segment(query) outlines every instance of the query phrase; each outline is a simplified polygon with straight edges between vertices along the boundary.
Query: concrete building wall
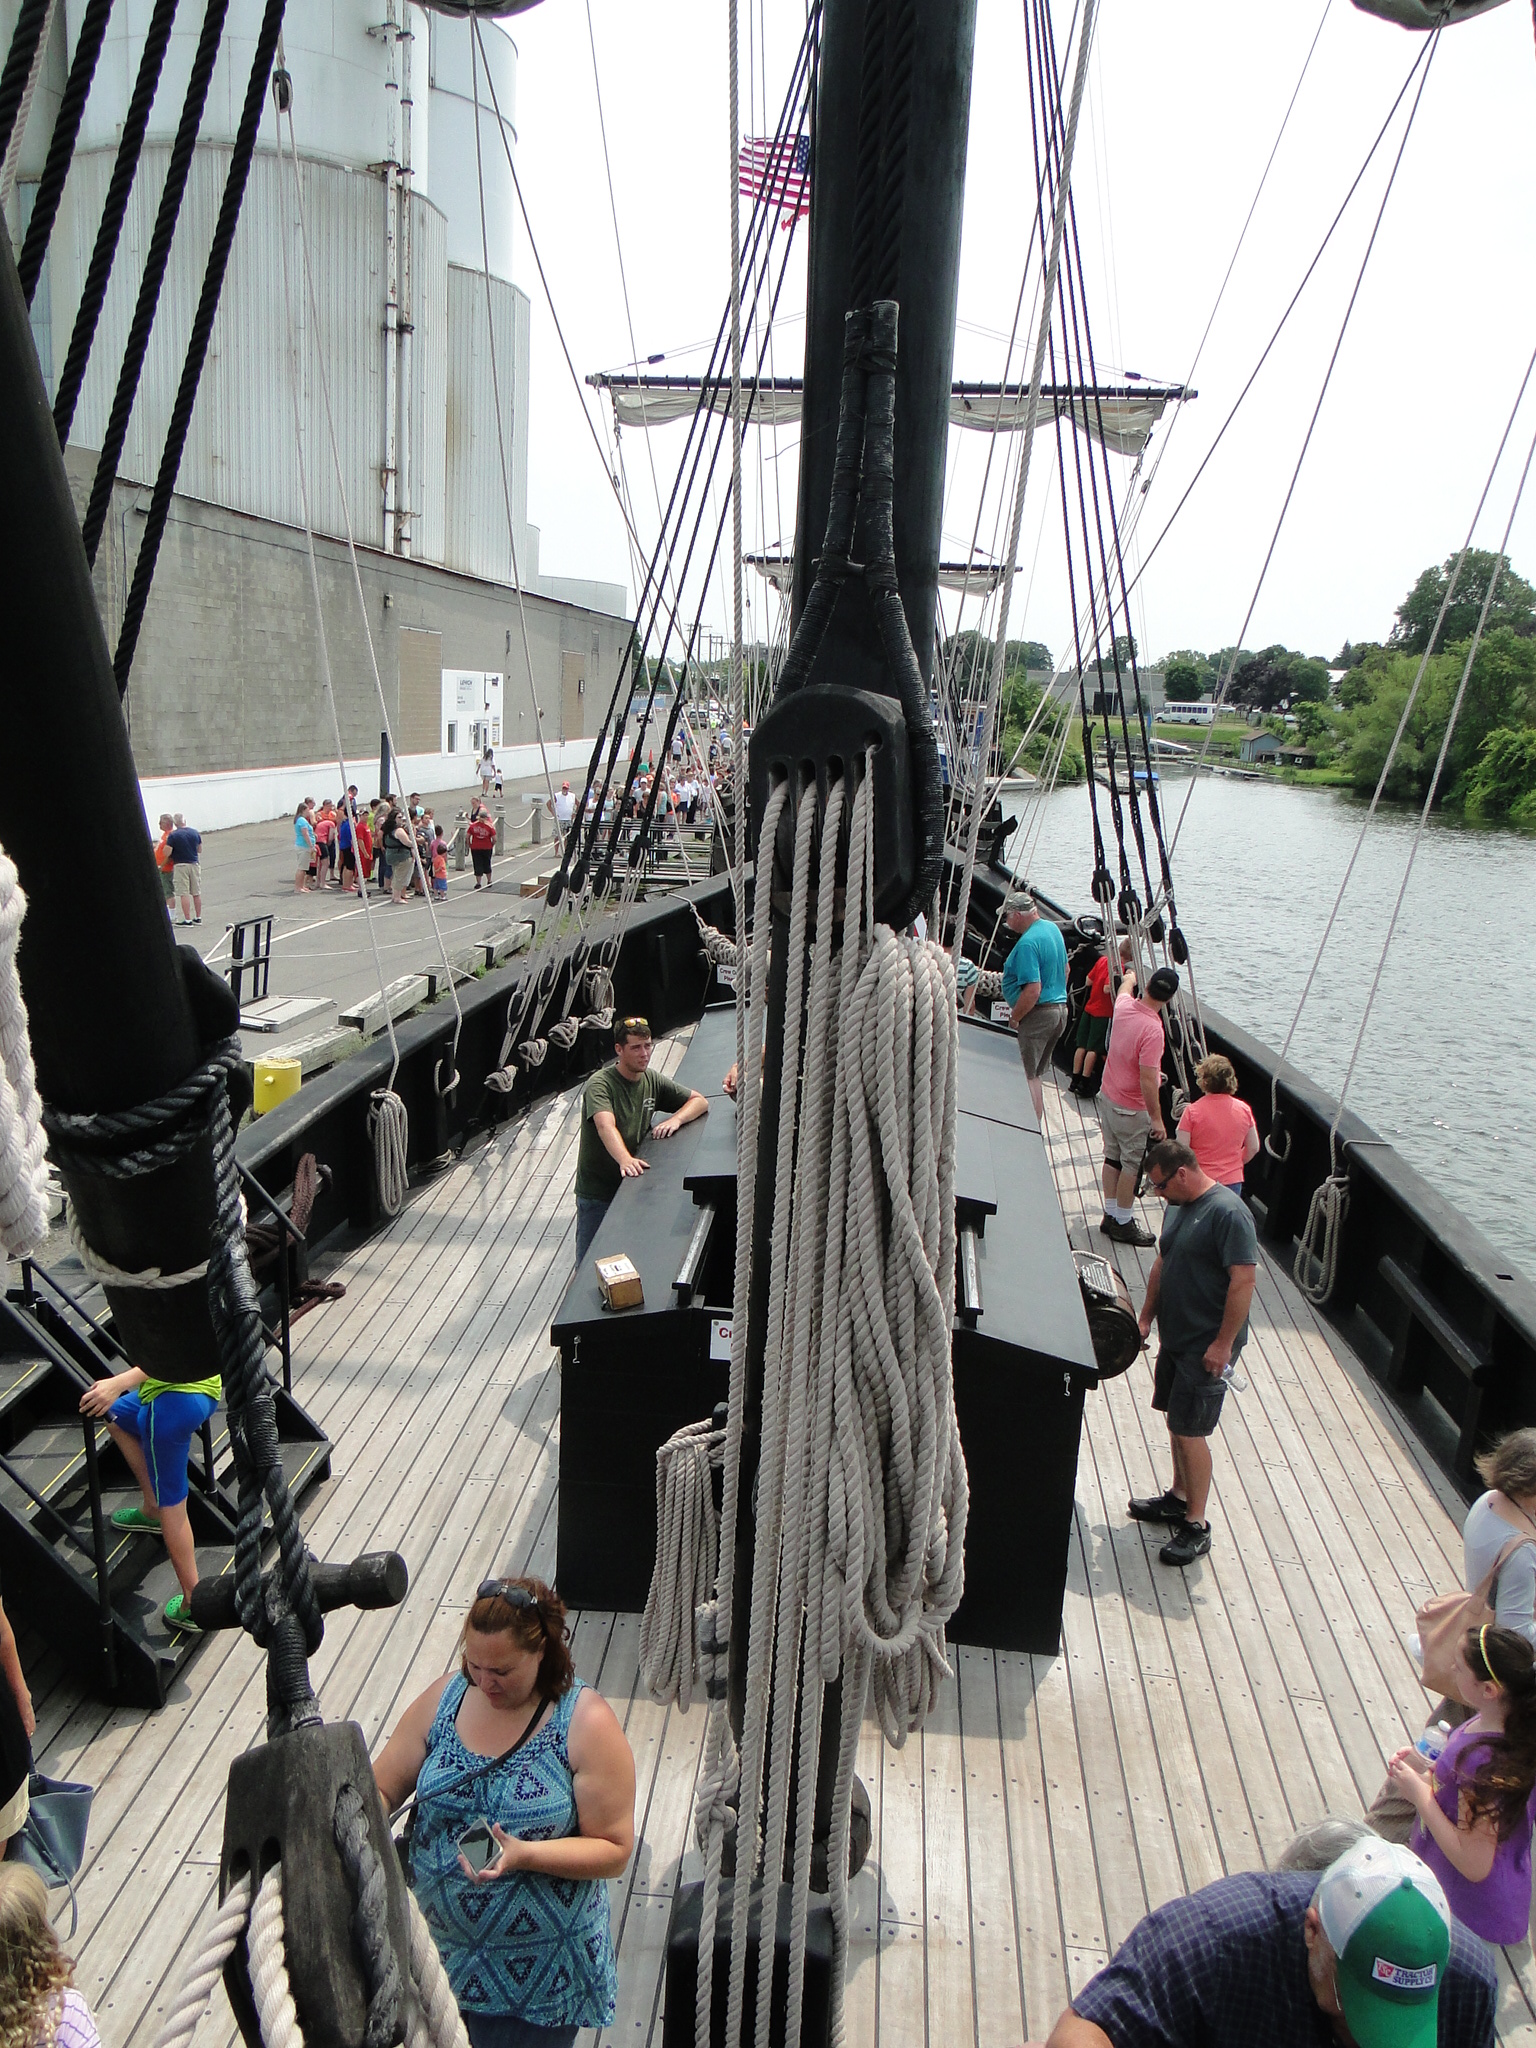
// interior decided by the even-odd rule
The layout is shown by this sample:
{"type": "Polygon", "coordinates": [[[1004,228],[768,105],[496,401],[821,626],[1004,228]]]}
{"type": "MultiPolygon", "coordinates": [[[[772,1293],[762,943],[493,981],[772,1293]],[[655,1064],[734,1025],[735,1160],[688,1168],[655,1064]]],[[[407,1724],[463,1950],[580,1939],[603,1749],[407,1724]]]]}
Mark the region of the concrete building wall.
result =
{"type": "MultiPolygon", "coordinates": [[[[336,743],[325,698],[322,655],[303,535],[282,525],[179,497],[174,501],[125,706],[140,776],[158,788],[169,778],[190,778],[203,824],[214,825],[275,814],[311,789],[288,793],[289,771],[336,761],[336,743]]],[[[533,677],[525,664],[516,592],[421,561],[359,548],[362,607],[345,544],[319,538],[316,548],[327,652],[346,759],[377,762],[381,725],[399,721],[402,631],[439,636],[441,669],[502,676],[500,757],[510,773],[540,779],[539,739],[550,749],[550,769],[583,770],[628,642],[628,621],[524,594],[533,677]],[[578,718],[565,715],[563,653],[581,649],[587,678],[578,718]]],[[[149,494],[120,485],[96,566],[95,583],[110,646],[115,640],[149,494]]],[[[411,754],[410,787],[462,787],[468,756],[411,754]]],[[[91,463],[72,450],[68,461],[78,504],[89,488],[91,463]]]]}

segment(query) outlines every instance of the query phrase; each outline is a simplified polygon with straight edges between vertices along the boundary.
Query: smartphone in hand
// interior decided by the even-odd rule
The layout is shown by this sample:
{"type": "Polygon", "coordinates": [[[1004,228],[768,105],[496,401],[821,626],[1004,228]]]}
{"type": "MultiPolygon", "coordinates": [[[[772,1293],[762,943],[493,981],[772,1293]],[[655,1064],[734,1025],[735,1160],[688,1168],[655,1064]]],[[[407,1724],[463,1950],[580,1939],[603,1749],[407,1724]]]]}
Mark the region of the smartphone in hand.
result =
{"type": "Polygon", "coordinates": [[[500,1854],[500,1847],[484,1820],[475,1823],[460,1836],[457,1845],[467,1864],[477,1874],[484,1871],[500,1854]]]}

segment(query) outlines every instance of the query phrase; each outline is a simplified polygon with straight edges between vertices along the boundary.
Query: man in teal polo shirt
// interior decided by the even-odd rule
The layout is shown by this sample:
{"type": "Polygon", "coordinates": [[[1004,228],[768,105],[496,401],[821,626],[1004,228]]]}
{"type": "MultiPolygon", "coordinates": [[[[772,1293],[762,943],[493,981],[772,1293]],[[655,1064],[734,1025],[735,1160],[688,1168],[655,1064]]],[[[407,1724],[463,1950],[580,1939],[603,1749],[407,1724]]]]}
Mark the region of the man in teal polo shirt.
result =
{"type": "Polygon", "coordinates": [[[1043,1119],[1043,1074],[1067,1021],[1067,952],[1060,929],[1052,920],[1042,917],[1033,898],[1024,892],[1010,896],[1005,913],[1006,927],[1018,937],[1003,969],[1003,999],[1008,1003],[1036,1115],[1043,1119]]]}
{"type": "Polygon", "coordinates": [[[637,1155],[647,1135],[664,1139],[709,1110],[707,1097],[649,1069],[654,1042],[648,1021],[640,1017],[626,1017],[615,1024],[615,1060],[590,1076],[585,1086],[575,1186],[577,1213],[576,1259],[579,1266],[623,1178],[637,1177],[646,1170],[646,1161],[637,1155]],[[652,1119],[658,1109],[672,1112],[653,1127],[652,1119]]]}

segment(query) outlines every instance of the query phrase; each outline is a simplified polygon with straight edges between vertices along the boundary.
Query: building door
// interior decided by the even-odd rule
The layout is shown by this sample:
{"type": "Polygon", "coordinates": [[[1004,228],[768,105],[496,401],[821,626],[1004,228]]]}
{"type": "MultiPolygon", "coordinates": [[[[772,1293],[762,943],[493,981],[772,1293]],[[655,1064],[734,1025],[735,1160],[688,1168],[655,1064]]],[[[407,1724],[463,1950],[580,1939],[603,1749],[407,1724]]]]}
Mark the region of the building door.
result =
{"type": "Polygon", "coordinates": [[[566,741],[586,736],[585,698],[586,656],[581,652],[565,651],[562,655],[562,738],[566,741]]]}
{"type": "Polygon", "coordinates": [[[399,709],[395,732],[397,751],[402,755],[440,753],[442,746],[442,670],[440,633],[402,627],[399,637],[399,709]]]}

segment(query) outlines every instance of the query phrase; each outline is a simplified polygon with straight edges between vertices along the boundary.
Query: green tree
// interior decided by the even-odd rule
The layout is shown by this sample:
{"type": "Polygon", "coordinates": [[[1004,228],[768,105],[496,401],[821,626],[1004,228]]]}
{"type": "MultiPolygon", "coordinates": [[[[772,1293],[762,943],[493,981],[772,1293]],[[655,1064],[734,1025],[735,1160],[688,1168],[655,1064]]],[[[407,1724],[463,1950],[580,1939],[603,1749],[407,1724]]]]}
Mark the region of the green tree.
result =
{"type": "MultiPolygon", "coordinates": [[[[1523,637],[1536,636],[1536,589],[1510,567],[1508,557],[1484,550],[1469,550],[1436,643],[1438,649],[1471,639],[1496,570],[1501,572],[1487,621],[1489,629],[1502,626],[1523,637]]],[[[1390,644],[1411,654],[1422,653],[1427,646],[1457,562],[1454,555],[1441,566],[1424,569],[1398,610],[1390,644]]]]}
{"type": "MultiPolygon", "coordinates": [[[[1438,792],[1439,801],[1461,802],[1470,792],[1470,780],[1484,742],[1493,731],[1536,725],[1536,642],[1505,624],[1485,635],[1474,660],[1438,792]]],[[[1363,791],[1375,786],[1420,664],[1420,657],[1388,649],[1369,658],[1358,673],[1365,694],[1343,711],[1344,758],[1355,786],[1363,791]]],[[[1387,796],[1420,800],[1426,792],[1461,680],[1467,642],[1430,656],[1387,787],[1387,796]]]]}
{"type": "Polygon", "coordinates": [[[1333,719],[1327,708],[1321,703],[1310,700],[1301,700],[1295,707],[1298,736],[1305,745],[1319,749],[1333,736],[1333,719]]]}
{"type": "Polygon", "coordinates": [[[1481,742],[1477,761],[1467,781],[1466,811],[1476,817],[1521,817],[1523,813],[1536,822],[1536,725],[1519,727],[1498,727],[1488,733],[1481,742]]]}
{"type": "Polygon", "coordinates": [[[1173,701],[1195,701],[1201,693],[1201,672],[1192,661],[1182,657],[1173,657],[1165,660],[1163,667],[1165,696],[1173,701]]]}
{"type": "Polygon", "coordinates": [[[1019,670],[1052,673],[1054,666],[1050,649],[1045,644],[1035,640],[1010,640],[1005,643],[1005,671],[1019,670]]]}

